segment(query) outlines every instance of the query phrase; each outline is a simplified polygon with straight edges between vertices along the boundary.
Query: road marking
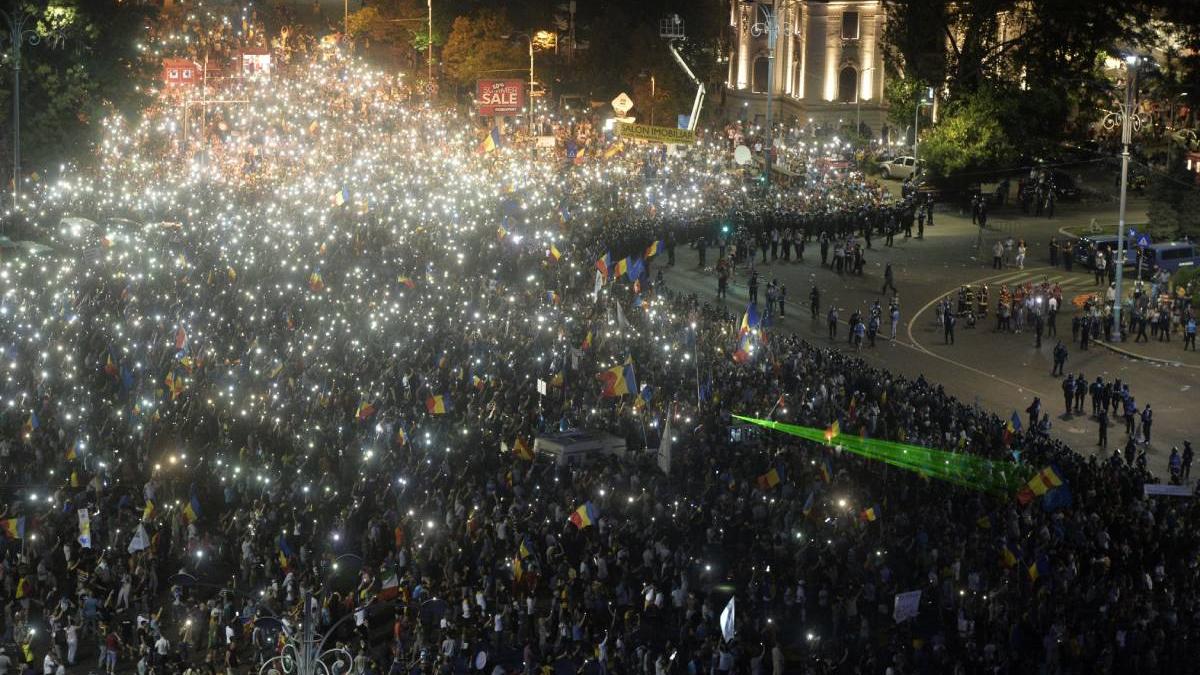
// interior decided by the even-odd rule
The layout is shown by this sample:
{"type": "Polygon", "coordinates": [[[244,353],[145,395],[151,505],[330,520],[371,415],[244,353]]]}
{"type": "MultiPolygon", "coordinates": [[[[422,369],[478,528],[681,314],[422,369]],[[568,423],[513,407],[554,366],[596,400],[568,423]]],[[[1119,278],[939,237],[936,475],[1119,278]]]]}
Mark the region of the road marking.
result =
{"type": "MultiPolygon", "coordinates": [[[[913,327],[920,315],[945,296],[950,295],[955,291],[951,290],[947,293],[937,295],[913,314],[907,325],[906,330],[911,347],[927,355],[1015,388],[1020,391],[1028,391],[1041,398],[1046,398],[1047,395],[1025,385],[1021,385],[961,362],[936,353],[928,349],[913,336],[913,327]]],[[[1009,272],[988,276],[975,281],[969,285],[978,285],[994,279],[1008,276],[1009,272]]],[[[1032,268],[1033,272],[1040,269],[1052,269],[1046,266],[1038,268],[1032,268]]]]}

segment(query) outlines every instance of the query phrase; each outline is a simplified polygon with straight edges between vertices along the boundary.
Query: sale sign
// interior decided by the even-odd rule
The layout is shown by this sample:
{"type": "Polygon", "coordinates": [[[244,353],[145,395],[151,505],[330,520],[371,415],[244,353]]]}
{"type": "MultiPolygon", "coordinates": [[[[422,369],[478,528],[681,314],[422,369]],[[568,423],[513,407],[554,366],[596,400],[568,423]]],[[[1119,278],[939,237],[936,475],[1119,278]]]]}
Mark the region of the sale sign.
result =
{"type": "Polygon", "coordinates": [[[525,83],[518,79],[482,79],[477,81],[477,89],[476,102],[478,106],[478,111],[481,116],[489,116],[519,114],[525,106],[525,83]]]}

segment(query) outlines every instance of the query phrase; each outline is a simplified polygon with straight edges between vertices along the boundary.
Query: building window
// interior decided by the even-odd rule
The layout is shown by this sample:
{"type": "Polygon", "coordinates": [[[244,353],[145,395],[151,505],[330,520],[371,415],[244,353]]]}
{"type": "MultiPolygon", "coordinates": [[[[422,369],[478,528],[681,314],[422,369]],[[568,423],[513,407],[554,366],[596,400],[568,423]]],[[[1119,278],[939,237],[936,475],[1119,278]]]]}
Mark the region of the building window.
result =
{"type": "Polygon", "coordinates": [[[763,55],[754,60],[752,91],[755,93],[766,93],[769,74],[769,59],[763,55]]]}
{"type": "Polygon", "coordinates": [[[189,69],[184,69],[182,72],[182,78],[185,79],[191,79],[192,75],[192,71],[189,69]]]}
{"type": "Polygon", "coordinates": [[[846,103],[852,103],[857,101],[858,77],[858,72],[854,67],[846,66],[839,72],[838,87],[838,101],[846,103]]]}
{"type": "Polygon", "coordinates": [[[842,16],[842,40],[858,40],[860,36],[859,27],[859,13],[855,11],[845,11],[842,16]]]}

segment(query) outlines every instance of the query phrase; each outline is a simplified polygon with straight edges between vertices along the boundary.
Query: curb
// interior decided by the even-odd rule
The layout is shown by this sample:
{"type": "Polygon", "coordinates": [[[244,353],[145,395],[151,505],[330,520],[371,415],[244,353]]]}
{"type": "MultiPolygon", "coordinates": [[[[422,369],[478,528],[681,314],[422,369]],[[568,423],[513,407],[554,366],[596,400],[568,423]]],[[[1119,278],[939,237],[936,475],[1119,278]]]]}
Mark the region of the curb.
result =
{"type": "Polygon", "coordinates": [[[1180,361],[1148,356],[1117,347],[1103,340],[1093,342],[1093,344],[1098,344],[1104,348],[1132,359],[1156,363],[1163,365],[1196,369],[1200,369],[1200,366],[1184,363],[1180,361]]]}

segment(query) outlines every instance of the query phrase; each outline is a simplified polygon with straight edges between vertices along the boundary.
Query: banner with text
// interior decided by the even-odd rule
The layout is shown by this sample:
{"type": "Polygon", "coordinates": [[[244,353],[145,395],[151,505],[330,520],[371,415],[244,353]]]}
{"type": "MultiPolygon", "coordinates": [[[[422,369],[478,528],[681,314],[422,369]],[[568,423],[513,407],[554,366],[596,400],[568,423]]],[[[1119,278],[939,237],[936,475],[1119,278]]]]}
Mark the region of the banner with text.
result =
{"type": "Polygon", "coordinates": [[[525,81],[518,79],[482,79],[477,81],[477,89],[476,100],[478,107],[478,111],[481,116],[490,116],[520,114],[525,106],[525,81]]]}
{"type": "Polygon", "coordinates": [[[621,138],[642,140],[672,144],[692,144],[696,142],[696,133],[692,130],[637,124],[618,123],[616,127],[616,135],[621,138]]]}

